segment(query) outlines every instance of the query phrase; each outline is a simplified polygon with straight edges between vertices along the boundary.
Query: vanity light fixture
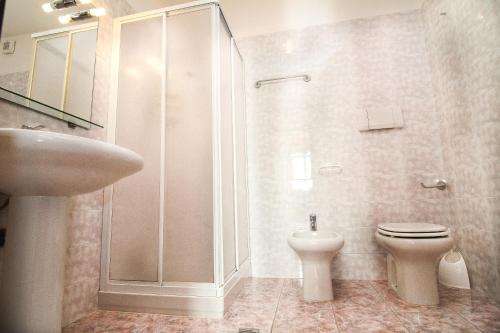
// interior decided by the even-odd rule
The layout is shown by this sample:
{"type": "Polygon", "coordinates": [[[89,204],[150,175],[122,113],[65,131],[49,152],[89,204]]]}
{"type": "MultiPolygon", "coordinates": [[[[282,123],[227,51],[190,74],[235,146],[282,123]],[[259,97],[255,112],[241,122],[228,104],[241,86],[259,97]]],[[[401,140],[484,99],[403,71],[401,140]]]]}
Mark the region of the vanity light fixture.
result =
{"type": "Polygon", "coordinates": [[[106,15],[106,10],[103,8],[91,8],[89,11],[91,16],[96,17],[100,17],[106,15]]]}
{"type": "Polygon", "coordinates": [[[55,10],[59,10],[75,6],[89,4],[93,1],[91,0],[55,0],[50,2],[42,4],[42,10],[47,13],[53,12],[55,10]]]}
{"type": "Polygon", "coordinates": [[[104,8],[92,8],[90,9],[81,11],[61,16],[58,18],[60,23],[63,24],[67,24],[71,22],[83,20],[95,17],[105,16],[106,12],[104,8]]]}

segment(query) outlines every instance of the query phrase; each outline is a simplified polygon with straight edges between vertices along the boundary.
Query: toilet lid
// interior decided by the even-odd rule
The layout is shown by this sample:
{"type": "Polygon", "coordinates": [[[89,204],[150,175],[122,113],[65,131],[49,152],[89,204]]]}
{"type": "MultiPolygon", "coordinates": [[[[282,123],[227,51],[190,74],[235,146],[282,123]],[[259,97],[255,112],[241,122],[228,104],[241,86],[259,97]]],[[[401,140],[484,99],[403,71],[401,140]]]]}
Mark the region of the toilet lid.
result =
{"type": "Polygon", "coordinates": [[[384,223],[378,225],[379,230],[388,231],[386,232],[405,233],[438,233],[447,232],[448,228],[444,226],[436,224],[426,223],[384,223]]]}
{"type": "Polygon", "coordinates": [[[395,237],[402,238],[432,238],[447,237],[449,234],[449,229],[446,230],[441,232],[425,232],[421,233],[415,232],[397,232],[387,231],[380,228],[378,228],[378,233],[385,236],[395,237]]]}

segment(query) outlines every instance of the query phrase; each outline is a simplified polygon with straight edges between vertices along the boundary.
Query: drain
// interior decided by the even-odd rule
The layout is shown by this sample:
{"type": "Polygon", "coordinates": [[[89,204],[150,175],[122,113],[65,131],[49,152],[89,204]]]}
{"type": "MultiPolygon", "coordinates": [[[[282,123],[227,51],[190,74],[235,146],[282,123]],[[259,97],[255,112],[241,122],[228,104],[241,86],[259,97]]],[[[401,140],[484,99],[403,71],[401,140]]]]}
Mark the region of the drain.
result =
{"type": "Polygon", "coordinates": [[[250,328],[240,328],[238,332],[239,333],[259,333],[260,331],[260,329],[250,328]]]}

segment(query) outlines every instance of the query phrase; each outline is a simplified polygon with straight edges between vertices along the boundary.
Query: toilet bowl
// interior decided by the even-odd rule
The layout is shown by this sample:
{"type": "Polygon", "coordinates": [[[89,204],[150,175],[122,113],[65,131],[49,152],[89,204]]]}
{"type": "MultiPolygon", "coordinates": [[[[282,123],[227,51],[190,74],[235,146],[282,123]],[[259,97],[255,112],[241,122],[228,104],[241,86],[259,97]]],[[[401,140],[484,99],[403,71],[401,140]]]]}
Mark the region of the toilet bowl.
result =
{"type": "Polygon", "coordinates": [[[297,253],[301,260],[303,271],[303,296],[304,300],[313,302],[333,300],[333,295],[332,282],[330,269],[332,260],[342,247],[344,243],[343,237],[337,233],[333,232],[319,231],[299,231],[292,234],[288,239],[289,246],[297,253]]]}
{"type": "Polygon", "coordinates": [[[389,252],[387,258],[389,286],[394,289],[400,298],[409,303],[420,305],[435,305],[439,303],[437,265],[440,258],[453,247],[453,240],[447,227],[435,224],[425,223],[386,223],[378,225],[375,237],[378,243],[389,252]]]}

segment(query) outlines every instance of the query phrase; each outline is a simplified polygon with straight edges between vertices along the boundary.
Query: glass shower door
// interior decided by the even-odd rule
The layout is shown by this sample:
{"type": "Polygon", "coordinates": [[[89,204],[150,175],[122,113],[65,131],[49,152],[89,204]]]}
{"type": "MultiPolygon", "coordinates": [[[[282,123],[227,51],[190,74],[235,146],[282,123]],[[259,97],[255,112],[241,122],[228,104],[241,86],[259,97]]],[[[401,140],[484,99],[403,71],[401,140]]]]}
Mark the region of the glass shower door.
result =
{"type": "Polygon", "coordinates": [[[66,67],[69,39],[67,34],[63,36],[48,38],[37,42],[35,62],[33,67],[32,80],[30,91],[30,98],[34,99],[52,107],[59,109],[63,108],[63,88],[65,84],[66,67]]]}
{"type": "Polygon", "coordinates": [[[94,76],[95,57],[97,44],[97,29],[88,30],[76,32],[71,34],[71,50],[69,62],[68,82],[67,83],[64,110],[71,112],[71,114],[84,119],[91,119],[91,111],[93,94],[94,76]]]}
{"type": "Polygon", "coordinates": [[[220,60],[221,64],[220,73],[220,91],[221,107],[220,111],[221,115],[221,161],[222,193],[223,258],[223,274],[225,279],[236,270],[236,237],[235,214],[235,189],[234,166],[233,110],[232,69],[231,46],[232,40],[231,35],[224,22],[221,19],[220,30],[220,60]]]}
{"type": "Polygon", "coordinates": [[[214,281],[213,232],[213,203],[212,94],[212,54],[211,9],[205,9],[181,13],[174,13],[167,17],[167,72],[166,95],[165,150],[165,180],[163,252],[163,282],[202,282],[209,283],[214,281]]]}
{"type": "Polygon", "coordinates": [[[219,15],[218,7],[214,5],[188,10],[179,10],[151,16],[136,16],[121,23],[116,114],[115,144],[137,151],[144,159],[144,170],[113,185],[109,273],[110,280],[147,282],[139,285],[170,288],[175,292],[182,287],[193,288],[193,284],[209,284],[215,290],[214,282],[222,284],[238,269],[238,258],[241,263],[248,257],[248,228],[246,200],[246,168],[243,67],[229,30],[219,15]]]}
{"type": "Polygon", "coordinates": [[[241,265],[249,256],[249,235],[248,206],[247,177],[247,159],[246,136],[246,122],[244,72],[244,66],[243,61],[233,40],[232,47],[233,74],[234,118],[235,135],[234,142],[235,147],[236,197],[236,212],[237,226],[238,248],[238,261],[241,265]]]}
{"type": "Polygon", "coordinates": [[[162,135],[162,81],[163,69],[161,65],[163,57],[163,15],[152,18],[124,23],[121,27],[119,70],[116,115],[115,143],[138,153],[144,158],[144,169],[139,173],[120,181],[113,186],[111,236],[110,276],[111,280],[158,281],[160,210],[162,135]]]}

